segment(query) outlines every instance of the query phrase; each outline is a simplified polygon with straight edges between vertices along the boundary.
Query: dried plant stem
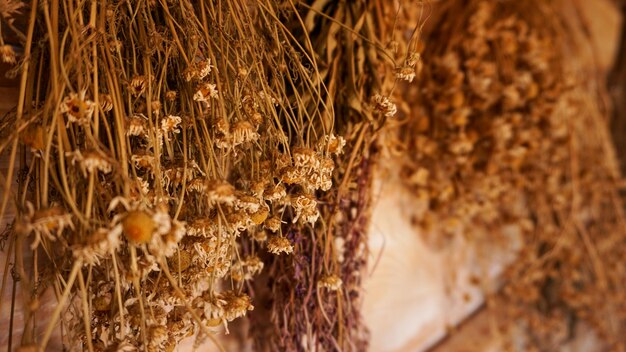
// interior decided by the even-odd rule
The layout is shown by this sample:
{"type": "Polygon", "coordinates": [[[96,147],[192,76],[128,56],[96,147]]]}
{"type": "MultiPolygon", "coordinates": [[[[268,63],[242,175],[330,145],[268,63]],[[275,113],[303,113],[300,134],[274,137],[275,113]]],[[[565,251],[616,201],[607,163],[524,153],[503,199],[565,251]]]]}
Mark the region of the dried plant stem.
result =
{"type": "Polygon", "coordinates": [[[61,296],[59,297],[57,305],[54,310],[52,314],[39,344],[40,348],[45,349],[51,336],[54,329],[59,319],[61,313],[65,308],[65,304],[70,295],[74,282],[82,266],[82,261],[79,259],[74,262],[66,283],[65,288],[61,296]]]}
{"type": "Polygon", "coordinates": [[[83,319],[85,326],[85,331],[87,338],[87,345],[89,352],[94,352],[93,346],[91,330],[90,313],[88,295],[85,283],[83,276],[82,271],[78,270],[78,278],[81,294],[81,300],[83,312],[83,319]]]}

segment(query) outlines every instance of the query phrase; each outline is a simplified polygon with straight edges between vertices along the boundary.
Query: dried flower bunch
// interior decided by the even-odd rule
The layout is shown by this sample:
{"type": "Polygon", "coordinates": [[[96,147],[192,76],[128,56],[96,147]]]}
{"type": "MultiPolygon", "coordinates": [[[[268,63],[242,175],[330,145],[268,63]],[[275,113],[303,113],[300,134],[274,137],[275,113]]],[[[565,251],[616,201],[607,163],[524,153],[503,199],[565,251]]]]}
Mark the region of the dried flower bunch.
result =
{"type": "Polygon", "coordinates": [[[522,246],[517,260],[505,273],[503,290],[490,304],[502,313],[498,326],[505,328],[526,327],[523,340],[515,339],[527,349],[557,346],[567,341],[576,322],[583,321],[596,329],[609,348],[622,348],[626,315],[621,307],[626,299],[623,288],[626,271],[618,266],[626,249],[623,208],[617,192],[619,178],[602,106],[597,87],[584,80],[579,67],[570,58],[576,51],[576,45],[567,34],[569,30],[559,19],[556,2],[529,1],[516,3],[475,0],[469,2],[447,1],[433,20],[424,51],[424,66],[420,90],[408,88],[404,93],[405,101],[416,101],[409,127],[400,131],[402,143],[409,151],[403,172],[406,183],[419,200],[414,223],[425,233],[448,235],[436,238],[437,245],[445,245],[447,239],[463,234],[476,241],[501,242],[511,241],[510,229],[515,228],[521,234],[522,246]]]}
{"type": "Polygon", "coordinates": [[[394,16],[392,4],[334,3],[322,6],[286,1],[115,1],[54,1],[10,2],[16,6],[5,18],[23,11],[29,19],[25,34],[12,26],[25,51],[19,58],[2,42],[0,53],[3,62],[14,63],[21,82],[17,109],[1,122],[12,131],[0,143],[0,152],[10,158],[0,216],[12,205],[18,214],[7,236],[30,311],[33,317],[38,299],[47,288],[54,288],[59,303],[39,340],[33,338],[36,322],[25,318],[23,343],[45,347],[60,321],[64,347],[73,350],[171,351],[181,340],[195,335],[199,343],[221,329],[228,331],[229,323],[254,312],[253,300],[270,301],[271,313],[255,315],[250,333],[258,348],[362,350],[367,340],[358,315],[360,272],[364,265],[370,161],[369,150],[376,130],[397,111],[387,95],[396,79],[394,62],[382,59],[387,52],[375,30],[391,24],[379,20],[364,25],[362,20],[379,10],[394,16]],[[21,251],[28,246],[34,255],[26,263],[21,251]],[[354,77],[345,82],[342,71],[351,66],[354,77]],[[8,192],[16,172],[17,193],[8,192]],[[260,274],[266,277],[264,285],[254,283],[260,274]],[[259,326],[274,326],[269,336],[259,326]]]}

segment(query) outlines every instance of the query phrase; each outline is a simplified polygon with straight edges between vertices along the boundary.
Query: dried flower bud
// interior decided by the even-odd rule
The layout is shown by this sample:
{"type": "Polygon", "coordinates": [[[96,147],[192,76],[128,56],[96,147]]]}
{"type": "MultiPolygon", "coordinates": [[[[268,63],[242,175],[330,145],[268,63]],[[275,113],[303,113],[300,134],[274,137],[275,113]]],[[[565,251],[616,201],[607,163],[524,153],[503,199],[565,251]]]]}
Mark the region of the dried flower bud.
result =
{"type": "Polygon", "coordinates": [[[237,121],[231,128],[230,133],[232,136],[232,142],[233,146],[237,146],[243,144],[256,141],[259,137],[259,135],[256,131],[256,129],[250,122],[246,121],[237,121]]]}
{"type": "Polygon", "coordinates": [[[346,140],[341,136],[336,136],[333,134],[325,135],[323,139],[320,140],[316,146],[319,153],[323,153],[326,151],[331,154],[338,155],[342,154],[344,148],[346,144],[346,140]]]}
{"type": "Polygon", "coordinates": [[[172,256],[167,258],[168,265],[174,273],[182,272],[189,268],[192,264],[192,260],[191,253],[186,250],[180,250],[172,256]]]}
{"type": "MultiPolygon", "coordinates": [[[[87,151],[82,155],[82,159],[80,162],[82,167],[90,173],[94,173],[98,171],[105,173],[110,173],[112,170],[112,166],[110,162],[99,153],[95,151],[87,151]]],[[[78,150],[74,151],[78,153],[78,150]]]]}
{"type": "Polygon", "coordinates": [[[389,98],[376,93],[372,99],[372,103],[374,111],[380,113],[389,118],[393,117],[397,113],[397,108],[395,104],[391,102],[389,98]]]}
{"type": "Polygon", "coordinates": [[[165,134],[170,133],[178,133],[181,131],[178,127],[180,124],[182,120],[180,116],[170,115],[166,115],[161,121],[161,129],[165,134]]]}
{"type": "Polygon", "coordinates": [[[205,83],[198,86],[193,98],[194,101],[202,102],[208,104],[211,98],[218,98],[218,93],[215,84],[205,83]]]}
{"type": "Polygon", "coordinates": [[[253,310],[255,306],[252,306],[250,297],[244,293],[238,294],[233,291],[228,291],[220,294],[220,299],[225,302],[223,306],[224,312],[224,316],[227,321],[231,321],[237,318],[245,316],[247,312],[253,310]]]}
{"type": "Polygon", "coordinates": [[[415,68],[410,66],[404,66],[402,67],[397,69],[396,72],[396,78],[410,82],[412,82],[414,79],[416,75],[415,68]]]}
{"type": "Polygon", "coordinates": [[[267,243],[267,248],[269,252],[279,256],[281,253],[290,254],[293,252],[293,247],[290,241],[286,238],[282,236],[272,236],[267,243]]]}
{"type": "Polygon", "coordinates": [[[265,242],[267,240],[268,236],[266,231],[262,229],[260,229],[253,233],[253,239],[258,242],[261,243],[265,242]]]}
{"type": "Polygon", "coordinates": [[[292,152],[293,156],[294,164],[296,168],[309,169],[314,169],[320,167],[320,162],[319,158],[317,154],[313,149],[309,148],[294,148],[292,152]]]}
{"type": "Polygon", "coordinates": [[[3,63],[14,64],[16,63],[16,54],[12,46],[10,45],[3,45],[1,46],[0,47],[0,58],[3,63]]]}
{"type": "Polygon", "coordinates": [[[112,110],[113,108],[113,102],[112,97],[108,94],[100,94],[99,97],[99,105],[103,112],[107,112],[112,110]]]}
{"type": "Polygon", "coordinates": [[[212,69],[212,67],[210,59],[206,59],[208,60],[203,60],[199,61],[196,65],[197,74],[197,78],[201,80],[202,79],[209,75],[212,69]]]}
{"type": "Polygon", "coordinates": [[[340,289],[342,285],[342,281],[338,276],[333,274],[334,275],[328,275],[321,278],[317,283],[318,287],[325,288],[326,288],[332,291],[336,291],[340,289]]]}
{"type": "Polygon", "coordinates": [[[240,79],[242,79],[246,78],[249,72],[247,68],[245,67],[239,67],[237,72],[240,79]]]}
{"type": "Polygon", "coordinates": [[[123,232],[128,240],[138,244],[151,242],[150,241],[156,228],[156,225],[151,216],[150,216],[144,211],[136,210],[128,213],[125,217],[122,223],[123,232]]]}
{"type": "Polygon", "coordinates": [[[61,105],[60,110],[62,113],[66,113],[68,119],[68,123],[77,123],[80,125],[88,124],[91,120],[95,107],[95,103],[90,100],[85,99],[85,91],[78,94],[74,93],[70,93],[64,100],[61,105]]]}
{"type": "Polygon", "coordinates": [[[165,96],[166,100],[171,102],[175,101],[178,95],[177,91],[173,90],[168,90],[165,94],[165,96]]]}
{"type": "Polygon", "coordinates": [[[146,134],[147,126],[147,117],[142,114],[135,114],[126,121],[127,128],[126,134],[130,136],[140,136],[146,134]]]}
{"type": "Polygon", "coordinates": [[[272,217],[268,219],[267,219],[264,224],[265,228],[273,232],[278,232],[281,226],[281,222],[280,218],[276,217],[272,217]]]}
{"type": "Polygon", "coordinates": [[[145,91],[147,87],[148,82],[146,77],[141,75],[138,75],[133,77],[130,82],[129,85],[131,93],[134,96],[141,96],[145,91]]]}
{"type": "Polygon", "coordinates": [[[249,276],[253,276],[259,274],[262,270],[264,268],[264,264],[261,259],[257,256],[249,256],[245,258],[244,262],[247,272],[249,276]]]}
{"type": "Polygon", "coordinates": [[[151,107],[152,113],[153,114],[158,117],[159,116],[160,116],[162,105],[162,103],[161,102],[157,100],[153,100],[151,103],[151,107]]]}

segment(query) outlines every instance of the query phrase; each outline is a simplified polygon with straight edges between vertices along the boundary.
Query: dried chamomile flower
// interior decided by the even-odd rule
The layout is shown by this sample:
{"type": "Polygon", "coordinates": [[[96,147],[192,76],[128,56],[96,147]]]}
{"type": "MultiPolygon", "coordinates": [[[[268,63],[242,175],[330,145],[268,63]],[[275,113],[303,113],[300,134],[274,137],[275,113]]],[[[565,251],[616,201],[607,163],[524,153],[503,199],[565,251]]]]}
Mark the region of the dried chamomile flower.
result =
{"type": "Polygon", "coordinates": [[[205,83],[198,86],[192,100],[204,103],[209,105],[212,98],[214,99],[218,98],[218,92],[215,84],[205,83]]]}
{"type": "Polygon", "coordinates": [[[112,110],[113,108],[113,101],[111,95],[107,94],[100,94],[98,98],[99,98],[99,105],[103,112],[108,112],[112,110]]]}
{"type": "Polygon", "coordinates": [[[220,294],[220,299],[226,302],[223,305],[225,319],[230,322],[237,318],[245,316],[247,312],[253,310],[254,306],[251,304],[251,300],[249,296],[243,293],[239,294],[233,291],[227,291],[220,294]]]}
{"type": "Polygon", "coordinates": [[[332,186],[332,175],[334,168],[334,161],[329,158],[320,158],[320,163],[319,167],[311,170],[310,171],[306,178],[308,181],[305,185],[309,191],[319,190],[328,191],[332,186]]]}
{"type": "Polygon", "coordinates": [[[147,127],[147,118],[144,114],[136,113],[126,121],[126,134],[129,136],[139,136],[146,135],[147,127]]]}
{"type": "Polygon", "coordinates": [[[78,149],[73,152],[66,152],[66,156],[71,158],[71,164],[79,163],[81,169],[85,175],[89,172],[90,173],[95,173],[99,171],[106,174],[112,172],[112,165],[107,158],[97,151],[91,150],[86,151],[83,153],[78,149]]]}
{"type": "Polygon", "coordinates": [[[148,246],[150,253],[158,257],[170,257],[175,253],[178,248],[178,244],[186,233],[185,223],[172,219],[165,207],[157,207],[152,217],[155,224],[155,236],[153,236],[148,246]]]}
{"type": "Polygon", "coordinates": [[[206,175],[202,171],[197,163],[193,160],[188,160],[187,167],[181,162],[176,164],[165,167],[163,171],[163,181],[167,188],[171,185],[180,186],[185,180],[190,181],[199,175],[206,175]]]}
{"type": "Polygon", "coordinates": [[[272,203],[277,202],[279,202],[285,199],[287,195],[286,191],[286,187],[282,184],[277,184],[279,185],[268,185],[263,194],[264,199],[272,203]]]}
{"type": "Polygon", "coordinates": [[[131,160],[135,165],[137,168],[150,169],[154,166],[156,161],[154,155],[153,155],[147,151],[143,150],[140,150],[131,156],[131,160]]]}
{"type": "Polygon", "coordinates": [[[242,261],[238,261],[232,265],[231,270],[231,276],[233,280],[237,281],[250,280],[254,276],[260,273],[264,267],[264,263],[256,256],[248,256],[242,261]]]}
{"type": "Polygon", "coordinates": [[[168,90],[165,94],[165,99],[168,101],[172,102],[176,100],[178,96],[178,92],[174,90],[168,90]]]}
{"type": "Polygon", "coordinates": [[[263,270],[264,266],[264,264],[258,256],[249,256],[244,259],[244,265],[247,271],[247,275],[254,276],[258,274],[263,270]]]}
{"type": "Polygon", "coordinates": [[[264,178],[260,180],[252,181],[250,184],[250,191],[253,195],[259,199],[263,199],[263,195],[266,187],[267,187],[269,183],[269,179],[264,178]]]}
{"type": "Polygon", "coordinates": [[[237,211],[232,211],[226,215],[227,221],[230,231],[237,236],[242,232],[252,227],[254,224],[248,214],[242,210],[237,211]]]}
{"type": "Polygon", "coordinates": [[[260,209],[261,205],[258,198],[244,194],[238,191],[237,197],[234,204],[236,209],[242,209],[249,213],[254,213],[260,209]]]}
{"type": "Polygon", "coordinates": [[[288,167],[292,166],[292,161],[291,157],[287,154],[283,153],[279,153],[276,155],[275,162],[275,169],[280,170],[286,167],[288,167]]]}
{"type": "Polygon", "coordinates": [[[244,79],[248,76],[249,72],[248,68],[241,66],[240,66],[237,71],[238,78],[240,79],[244,79]]]}
{"type": "Polygon", "coordinates": [[[209,59],[205,59],[207,60],[202,60],[196,63],[197,77],[197,79],[201,80],[202,79],[209,75],[212,69],[211,60],[209,59]]]}
{"type": "Polygon", "coordinates": [[[25,225],[28,232],[33,232],[35,236],[35,240],[31,245],[32,250],[36,248],[44,237],[53,241],[67,228],[74,229],[71,214],[68,214],[62,207],[56,206],[35,210],[31,202],[26,203],[27,208],[26,221],[25,225]]]}
{"type": "Polygon", "coordinates": [[[161,121],[161,128],[164,133],[164,134],[173,133],[179,133],[180,131],[179,126],[182,120],[180,116],[170,115],[166,115],[161,121]]]}
{"type": "Polygon", "coordinates": [[[326,152],[331,154],[338,155],[342,154],[344,148],[346,144],[346,140],[341,136],[335,136],[334,134],[330,134],[324,136],[318,143],[316,147],[317,151],[322,154],[326,152]]]}
{"type": "Polygon", "coordinates": [[[317,202],[313,196],[306,194],[296,196],[292,201],[291,206],[295,209],[296,214],[293,220],[294,223],[298,221],[302,223],[308,223],[312,225],[316,222],[320,215],[317,209],[317,202]]]}
{"type": "Polygon", "coordinates": [[[301,168],[296,167],[292,166],[289,166],[281,169],[279,176],[281,181],[289,185],[294,184],[300,184],[305,183],[305,175],[306,175],[305,171],[301,168]]]}
{"type": "Polygon", "coordinates": [[[90,152],[89,150],[83,153],[83,158],[81,162],[82,167],[92,174],[98,171],[105,173],[110,173],[112,170],[112,166],[110,162],[98,152],[91,150],[90,152]]]}
{"type": "Polygon", "coordinates": [[[219,326],[220,324],[224,323],[224,312],[225,314],[224,306],[227,302],[219,297],[204,297],[209,295],[205,294],[202,298],[197,304],[203,309],[204,316],[207,321],[207,325],[211,327],[219,326]]]}
{"type": "Polygon", "coordinates": [[[117,251],[121,244],[120,240],[119,233],[103,228],[99,228],[90,236],[84,244],[73,246],[72,251],[74,258],[81,259],[84,264],[91,265],[96,265],[100,263],[100,259],[104,258],[113,252],[117,251]]]}
{"type": "Polygon", "coordinates": [[[201,60],[193,64],[184,71],[183,73],[185,81],[189,82],[193,80],[202,80],[211,73],[212,67],[210,59],[201,60]]]}
{"type": "Polygon", "coordinates": [[[208,181],[203,177],[199,177],[192,179],[187,185],[188,190],[191,191],[195,192],[199,194],[202,194],[206,192],[208,188],[208,181]]]}
{"type": "Polygon", "coordinates": [[[150,105],[151,109],[153,115],[158,117],[161,114],[162,104],[161,102],[157,100],[153,100],[150,105]]]}
{"type": "Polygon", "coordinates": [[[92,101],[85,98],[86,91],[82,91],[79,93],[70,93],[63,101],[60,107],[60,111],[66,114],[67,118],[67,123],[76,123],[80,125],[87,125],[91,120],[95,107],[95,103],[92,101]]]}
{"type": "Polygon", "coordinates": [[[168,341],[169,336],[167,327],[162,325],[152,326],[148,328],[148,351],[160,351],[164,350],[165,346],[168,341]]]}
{"type": "Polygon", "coordinates": [[[290,254],[292,253],[294,248],[291,243],[286,237],[280,236],[272,236],[267,243],[267,248],[269,252],[279,256],[281,253],[290,254]]]}
{"type": "Polygon", "coordinates": [[[416,75],[415,68],[410,66],[405,66],[398,68],[396,71],[396,78],[410,82],[412,82],[414,79],[416,75]]]}
{"type": "Polygon", "coordinates": [[[205,190],[205,194],[208,199],[209,204],[222,204],[233,205],[236,199],[235,188],[231,184],[226,181],[217,180],[207,181],[207,187],[205,190]]]}
{"type": "Polygon", "coordinates": [[[265,222],[264,224],[265,228],[273,232],[278,232],[281,226],[281,219],[275,216],[274,217],[268,218],[265,222]]]}
{"type": "Polygon", "coordinates": [[[171,268],[172,272],[177,273],[182,272],[188,269],[192,264],[192,258],[191,253],[187,250],[181,250],[166,259],[169,267],[171,268]]]}
{"type": "Polygon", "coordinates": [[[321,278],[317,283],[318,287],[322,288],[326,288],[330,290],[331,291],[336,291],[340,289],[342,285],[342,281],[337,275],[331,274],[332,275],[327,275],[321,278]]]}
{"type": "Polygon", "coordinates": [[[232,145],[233,147],[244,144],[250,142],[254,142],[258,140],[259,136],[254,126],[250,122],[246,121],[238,121],[231,126],[230,130],[230,134],[232,137],[232,145]]]}
{"type": "Polygon", "coordinates": [[[255,241],[261,243],[267,241],[268,236],[266,231],[263,229],[258,229],[252,233],[252,236],[255,241]]]}
{"type": "Polygon", "coordinates": [[[153,219],[147,212],[140,210],[135,210],[127,213],[122,222],[122,226],[123,232],[127,239],[133,243],[141,244],[150,242],[157,226],[153,219]]]}
{"type": "Polygon", "coordinates": [[[145,91],[147,87],[148,83],[146,77],[142,75],[137,75],[132,78],[129,84],[130,91],[132,95],[137,97],[142,95],[145,91]]]}
{"type": "Polygon", "coordinates": [[[394,116],[397,112],[397,108],[395,104],[391,102],[391,100],[387,97],[383,96],[379,94],[375,94],[372,99],[372,104],[374,111],[382,114],[386,117],[390,118],[394,116]]]}
{"type": "Polygon", "coordinates": [[[6,44],[0,46],[0,59],[3,63],[14,64],[16,63],[16,54],[12,46],[10,45],[6,45],[6,44]]]}
{"type": "Polygon", "coordinates": [[[309,148],[294,148],[292,152],[294,164],[295,168],[300,168],[308,171],[309,170],[318,168],[320,165],[320,159],[317,154],[313,149],[309,148]]]}
{"type": "Polygon", "coordinates": [[[109,50],[113,53],[122,51],[123,47],[123,42],[116,38],[112,38],[114,39],[109,40],[108,44],[109,46],[109,50]]]}
{"type": "Polygon", "coordinates": [[[279,104],[278,100],[269,94],[267,94],[263,91],[260,91],[259,94],[260,100],[268,102],[275,106],[278,106],[279,104]]]}

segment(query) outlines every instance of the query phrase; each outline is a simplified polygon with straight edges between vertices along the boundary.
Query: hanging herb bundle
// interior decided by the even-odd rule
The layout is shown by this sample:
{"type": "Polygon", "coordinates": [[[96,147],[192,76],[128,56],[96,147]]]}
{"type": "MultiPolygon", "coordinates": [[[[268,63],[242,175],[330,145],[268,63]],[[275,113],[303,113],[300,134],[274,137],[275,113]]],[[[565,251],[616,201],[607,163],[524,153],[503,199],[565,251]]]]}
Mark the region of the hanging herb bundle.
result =
{"type": "MultiPolygon", "coordinates": [[[[367,337],[359,317],[360,274],[365,262],[369,174],[373,164],[370,149],[375,132],[395,113],[395,105],[387,98],[395,77],[385,78],[394,61],[385,58],[387,18],[393,18],[395,10],[386,2],[332,2],[296,3],[289,1],[55,1],[9,2],[17,7],[3,15],[5,20],[22,10],[29,19],[24,33],[14,26],[8,28],[20,38],[24,55],[11,54],[12,47],[3,45],[2,60],[17,61],[15,71],[20,81],[17,110],[3,117],[0,153],[9,159],[0,214],[14,207],[17,215],[7,234],[9,257],[25,297],[22,345],[45,347],[60,324],[62,344],[70,350],[171,350],[186,337],[195,336],[197,345],[228,326],[270,298],[270,312],[256,314],[251,331],[258,348],[363,350],[367,337]],[[38,338],[37,300],[48,289],[54,290],[58,303],[38,338]],[[253,281],[261,272],[266,286],[253,281]],[[274,326],[267,336],[263,326],[274,326]]],[[[10,304],[1,302],[0,312],[10,304]]],[[[3,276],[2,292],[8,278],[3,276]]]]}
{"type": "MultiPolygon", "coordinates": [[[[361,278],[368,256],[366,243],[369,214],[371,172],[376,160],[376,152],[372,145],[377,132],[396,111],[396,105],[387,98],[397,81],[392,45],[393,21],[397,16],[398,4],[381,1],[358,1],[350,2],[316,1],[309,5],[302,3],[298,7],[306,26],[293,31],[303,42],[309,38],[319,66],[320,78],[327,88],[322,97],[326,105],[332,107],[335,114],[332,123],[336,131],[346,139],[345,154],[336,158],[335,186],[319,198],[322,226],[312,227],[290,226],[287,231],[289,240],[297,244],[298,250],[291,257],[273,257],[269,268],[267,282],[257,288],[257,293],[269,307],[269,312],[255,312],[251,333],[259,350],[330,350],[363,351],[367,346],[368,334],[360,316],[361,296],[361,278]],[[265,332],[256,328],[267,324],[268,318],[271,325],[265,332]]],[[[403,43],[413,41],[400,33],[403,43]]]]}
{"type": "Polygon", "coordinates": [[[609,348],[623,348],[624,311],[620,308],[625,299],[623,289],[626,272],[617,265],[626,251],[623,206],[618,194],[620,178],[607,128],[606,108],[597,103],[604,101],[600,85],[571,57],[580,57],[573,31],[559,13],[559,1],[496,2],[495,1],[446,1],[432,20],[425,51],[421,91],[407,90],[403,99],[417,103],[410,108],[419,113],[399,133],[408,149],[403,178],[419,200],[415,222],[422,233],[437,235],[438,245],[446,245],[447,240],[460,235],[480,243],[499,243],[510,246],[520,243],[517,259],[504,273],[502,292],[488,301],[500,318],[498,325],[506,331],[524,332],[511,339],[513,349],[544,348],[563,344],[574,333],[572,329],[580,321],[596,329],[609,348]]]}

